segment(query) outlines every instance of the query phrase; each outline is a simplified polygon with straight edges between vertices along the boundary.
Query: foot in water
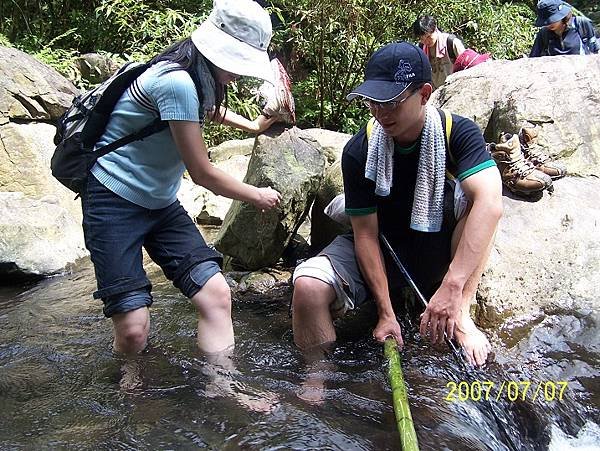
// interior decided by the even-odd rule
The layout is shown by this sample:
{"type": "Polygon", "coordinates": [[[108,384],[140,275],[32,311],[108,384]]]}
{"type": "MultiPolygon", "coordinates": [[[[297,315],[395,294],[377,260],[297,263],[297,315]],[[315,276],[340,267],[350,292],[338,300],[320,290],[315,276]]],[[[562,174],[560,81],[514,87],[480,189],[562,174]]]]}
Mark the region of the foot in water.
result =
{"type": "Polygon", "coordinates": [[[468,361],[473,365],[480,366],[484,365],[491,350],[491,346],[485,334],[477,328],[470,316],[465,315],[455,329],[455,339],[461,346],[464,351],[468,361]]]}
{"type": "Polygon", "coordinates": [[[325,397],[324,379],[321,375],[311,374],[301,384],[297,394],[298,398],[310,404],[318,406],[323,405],[325,397]]]}
{"type": "Polygon", "coordinates": [[[204,395],[209,398],[224,397],[229,397],[235,400],[238,404],[247,409],[259,413],[270,413],[279,405],[279,399],[275,394],[253,389],[239,382],[236,382],[228,378],[216,378],[206,385],[204,395]]]}
{"type": "Polygon", "coordinates": [[[297,393],[297,397],[310,404],[318,406],[323,404],[326,397],[326,391],[325,384],[327,379],[331,378],[331,374],[336,370],[336,366],[330,362],[324,360],[320,360],[314,362],[308,366],[305,380],[301,384],[297,393]]]}
{"type": "Polygon", "coordinates": [[[255,412],[264,413],[271,413],[279,404],[279,399],[277,395],[273,393],[253,388],[236,379],[240,374],[235,368],[231,355],[224,353],[209,356],[210,361],[203,365],[201,372],[209,379],[203,394],[208,398],[227,397],[234,399],[238,404],[247,409],[255,412]]]}
{"type": "Polygon", "coordinates": [[[143,385],[142,372],[142,365],[136,360],[126,360],[121,367],[121,378],[119,382],[120,389],[128,393],[136,392],[138,390],[142,389],[143,385]]]}
{"type": "Polygon", "coordinates": [[[273,412],[279,403],[279,399],[276,394],[253,389],[240,382],[234,381],[226,377],[219,377],[214,379],[205,386],[204,394],[207,398],[228,397],[235,399],[236,402],[243,407],[254,412],[265,413],[273,412]]]}

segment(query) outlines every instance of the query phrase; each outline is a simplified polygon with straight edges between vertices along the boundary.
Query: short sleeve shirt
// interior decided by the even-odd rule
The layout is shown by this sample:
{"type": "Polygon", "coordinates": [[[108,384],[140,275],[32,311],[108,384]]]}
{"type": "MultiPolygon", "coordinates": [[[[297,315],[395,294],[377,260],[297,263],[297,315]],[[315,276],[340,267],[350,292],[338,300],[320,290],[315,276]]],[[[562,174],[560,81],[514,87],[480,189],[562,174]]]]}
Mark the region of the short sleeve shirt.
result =
{"type": "MultiPolygon", "coordinates": [[[[344,184],[346,213],[351,216],[365,215],[377,212],[380,229],[390,238],[409,228],[420,152],[420,138],[411,149],[403,149],[396,145],[393,161],[392,185],[389,196],[379,196],[375,194],[375,183],[365,177],[365,169],[368,145],[365,128],[363,128],[346,144],[342,156],[342,168],[344,184]]],[[[478,127],[472,120],[452,114],[453,122],[450,140],[451,159],[447,154],[446,167],[453,176],[461,181],[484,169],[495,166],[494,162],[486,148],[482,134],[478,127]]]]}
{"type": "MultiPolygon", "coordinates": [[[[92,169],[92,174],[109,189],[124,198],[136,204],[149,209],[157,209],[166,207],[175,201],[185,167],[170,131],[169,127],[142,140],[130,143],[100,158],[92,169]]],[[[204,119],[200,114],[200,106],[196,86],[188,73],[177,66],[172,71],[173,65],[169,63],[158,63],[147,70],[129,87],[117,102],[104,133],[96,145],[100,147],[141,129],[152,122],[158,117],[166,121],[177,120],[199,122],[204,119]]]]}

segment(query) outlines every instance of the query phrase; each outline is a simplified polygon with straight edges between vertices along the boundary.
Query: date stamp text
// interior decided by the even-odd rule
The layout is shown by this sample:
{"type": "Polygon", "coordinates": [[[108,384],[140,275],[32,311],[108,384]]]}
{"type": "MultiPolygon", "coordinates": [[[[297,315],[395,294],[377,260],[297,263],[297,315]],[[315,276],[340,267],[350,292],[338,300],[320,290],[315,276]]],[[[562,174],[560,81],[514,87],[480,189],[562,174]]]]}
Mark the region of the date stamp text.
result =
{"type": "Polygon", "coordinates": [[[475,380],[470,382],[464,381],[456,382],[450,381],[445,385],[448,390],[445,400],[449,402],[482,401],[508,401],[512,402],[521,401],[530,401],[534,402],[537,400],[548,402],[557,401],[562,401],[567,391],[568,381],[542,381],[538,382],[528,381],[503,381],[499,383],[487,380],[475,380]]]}

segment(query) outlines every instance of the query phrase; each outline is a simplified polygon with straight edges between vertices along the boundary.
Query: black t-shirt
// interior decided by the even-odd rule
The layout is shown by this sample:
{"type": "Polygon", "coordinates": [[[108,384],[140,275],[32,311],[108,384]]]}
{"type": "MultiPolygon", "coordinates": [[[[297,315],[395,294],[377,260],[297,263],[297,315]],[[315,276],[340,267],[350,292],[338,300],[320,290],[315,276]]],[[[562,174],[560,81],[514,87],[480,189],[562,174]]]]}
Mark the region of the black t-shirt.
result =
{"type": "MultiPolygon", "coordinates": [[[[393,174],[391,190],[388,196],[375,196],[375,183],[365,177],[368,143],[364,126],[345,146],[342,156],[342,168],[344,183],[346,213],[351,216],[365,215],[377,212],[380,230],[390,237],[396,236],[409,229],[420,150],[420,138],[411,149],[403,149],[396,145],[393,161],[393,174]]],[[[450,151],[452,158],[447,154],[446,167],[453,176],[461,181],[478,172],[495,164],[485,146],[485,142],[479,128],[472,120],[452,114],[453,121],[450,139],[450,151]]]]}

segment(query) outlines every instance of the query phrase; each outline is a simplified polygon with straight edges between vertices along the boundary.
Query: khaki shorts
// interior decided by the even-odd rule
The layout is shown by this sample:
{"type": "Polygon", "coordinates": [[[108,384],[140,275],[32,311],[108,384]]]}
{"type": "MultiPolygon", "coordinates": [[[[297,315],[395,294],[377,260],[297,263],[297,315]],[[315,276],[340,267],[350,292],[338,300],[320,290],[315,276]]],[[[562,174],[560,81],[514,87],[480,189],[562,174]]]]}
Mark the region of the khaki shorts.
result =
{"type": "MultiPolygon", "coordinates": [[[[362,275],[355,255],[353,234],[349,233],[337,237],[317,256],[309,259],[297,266],[293,275],[293,283],[299,277],[311,277],[322,281],[333,287],[337,297],[330,307],[333,318],[342,316],[347,312],[372,299],[370,291],[362,275]]],[[[431,233],[411,231],[404,247],[394,249],[424,295],[429,297],[435,292],[447,270],[450,260],[450,244],[455,224],[462,218],[467,210],[468,204],[466,197],[458,181],[450,181],[454,192],[448,192],[446,196],[453,195],[454,212],[450,212],[450,199],[448,199],[448,216],[455,216],[452,225],[441,232],[431,233]]],[[[385,259],[390,294],[393,300],[395,294],[407,284],[388,252],[381,246],[385,259]]]]}

